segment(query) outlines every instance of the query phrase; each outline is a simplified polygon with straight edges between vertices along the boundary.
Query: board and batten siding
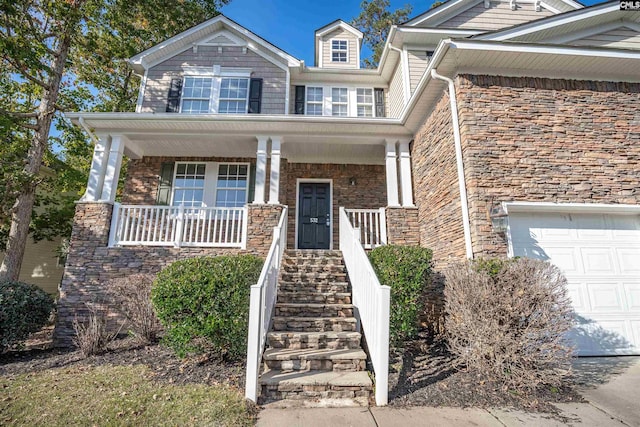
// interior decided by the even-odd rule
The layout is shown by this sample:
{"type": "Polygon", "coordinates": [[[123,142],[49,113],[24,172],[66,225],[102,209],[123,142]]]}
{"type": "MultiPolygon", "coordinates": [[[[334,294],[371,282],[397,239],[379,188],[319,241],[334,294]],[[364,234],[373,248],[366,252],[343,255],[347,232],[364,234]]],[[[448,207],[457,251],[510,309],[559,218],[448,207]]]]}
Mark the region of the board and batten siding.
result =
{"type": "Polygon", "coordinates": [[[357,44],[359,43],[358,38],[353,33],[338,27],[337,29],[321,37],[322,43],[322,68],[359,68],[359,61],[357,44]],[[348,48],[347,62],[331,62],[331,41],[332,39],[347,40],[348,48]]]}
{"type": "Polygon", "coordinates": [[[412,94],[413,94],[428,65],[427,53],[426,49],[424,50],[408,50],[409,75],[410,79],[410,90],[412,94]]]}
{"type": "Polygon", "coordinates": [[[184,67],[212,67],[216,65],[233,68],[248,68],[252,70],[251,78],[263,78],[261,114],[285,114],[286,82],[286,72],[282,69],[249,49],[243,54],[243,47],[235,47],[223,46],[222,52],[218,52],[218,46],[198,46],[196,53],[190,48],[161,63],[150,68],[147,75],[147,80],[142,105],[141,112],[146,113],[150,112],[159,113],[166,112],[167,97],[172,78],[184,76],[184,67]]]}
{"type": "Polygon", "coordinates": [[[399,61],[392,75],[387,95],[388,103],[388,117],[395,118],[399,118],[404,106],[404,100],[403,77],[401,61],[399,61]]]}
{"type": "Polygon", "coordinates": [[[509,2],[500,1],[496,2],[491,1],[489,9],[484,7],[483,1],[452,18],[439,24],[438,27],[445,28],[476,29],[492,31],[524,23],[553,15],[554,13],[542,7],[541,12],[536,12],[533,4],[518,4],[515,10],[511,10],[509,2]]]}
{"type": "Polygon", "coordinates": [[[619,28],[593,35],[577,40],[569,42],[568,44],[576,46],[587,46],[608,47],[630,49],[640,50],[640,33],[631,29],[625,28],[619,28]]]}

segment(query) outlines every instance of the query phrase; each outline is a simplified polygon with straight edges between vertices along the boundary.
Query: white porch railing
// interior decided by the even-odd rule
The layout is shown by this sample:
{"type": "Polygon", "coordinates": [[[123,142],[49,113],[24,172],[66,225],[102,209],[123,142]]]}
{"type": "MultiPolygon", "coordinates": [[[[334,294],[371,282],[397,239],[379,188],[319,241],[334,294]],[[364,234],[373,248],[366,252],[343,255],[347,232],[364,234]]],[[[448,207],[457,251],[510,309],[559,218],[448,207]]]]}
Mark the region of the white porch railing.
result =
{"type": "Polygon", "coordinates": [[[365,333],[375,376],[375,396],[377,405],[382,406],[388,404],[388,372],[389,348],[390,287],[381,285],[372,267],[360,241],[361,232],[356,228],[352,227],[348,214],[344,208],[340,206],[340,247],[351,283],[352,289],[353,304],[357,307],[362,327],[365,333]]]}
{"type": "Polygon", "coordinates": [[[345,209],[351,224],[355,228],[359,228],[360,232],[360,239],[361,243],[365,249],[372,249],[382,245],[386,245],[387,241],[386,219],[385,214],[385,208],[377,209],[345,209]]]}
{"type": "Polygon", "coordinates": [[[269,330],[272,315],[277,295],[278,280],[281,262],[286,245],[287,233],[287,207],[284,207],[278,224],[274,229],[274,237],[257,283],[251,287],[247,356],[247,369],[246,374],[245,397],[255,402],[257,401],[259,368],[266,341],[267,334],[269,330]]]}
{"type": "Polygon", "coordinates": [[[122,205],[118,203],[114,203],[109,242],[109,246],[143,245],[148,246],[165,246],[232,247],[245,248],[247,232],[247,208],[190,207],[134,205],[122,205]]]}

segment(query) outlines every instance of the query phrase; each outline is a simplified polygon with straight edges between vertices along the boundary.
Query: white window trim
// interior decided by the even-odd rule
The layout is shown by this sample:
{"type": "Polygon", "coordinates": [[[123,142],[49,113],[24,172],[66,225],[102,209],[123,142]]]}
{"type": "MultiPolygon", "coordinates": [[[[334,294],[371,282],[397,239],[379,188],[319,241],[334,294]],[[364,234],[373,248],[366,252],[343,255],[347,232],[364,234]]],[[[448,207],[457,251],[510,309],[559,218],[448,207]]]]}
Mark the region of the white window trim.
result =
{"type": "Polygon", "coordinates": [[[305,87],[305,115],[315,116],[319,116],[314,114],[315,115],[308,114],[309,108],[308,108],[310,103],[314,105],[320,105],[322,114],[320,116],[324,115],[325,93],[325,88],[322,86],[312,86],[310,85],[305,87]],[[322,97],[321,101],[315,101],[309,102],[308,97],[308,90],[312,88],[315,89],[320,89],[322,92],[322,97]]]}
{"type": "Polygon", "coordinates": [[[205,164],[205,180],[203,192],[203,207],[215,207],[216,198],[218,187],[217,185],[219,169],[220,165],[247,165],[247,185],[245,197],[245,206],[248,202],[249,194],[251,183],[251,166],[249,162],[219,162],[197,161],[175,161],[174,166],[173,177],[171,189],[171,195],[170,206],[174,206],[174,196],[176,187],[175,185],[177,173],[177,164],[205,164]]]}
{"type": "Polygon", "coordinates": [[[351,116],[351,107],[353,104],[353,97],[349,88],[342,86],[338,86],[336,87],[331,87],[328,98],[329,98],[328,115],[335,117],[347,117],[351,116]],[[346,115],[342,116],[343,115],[333,115],[333,107],[334,103],[333,98],[333,89],[346,89],[347,93],[347,102],[337,102],[334,104],[341,105],[346,105],[346,115]]]}
{"type": "Polygon", "coordinates": [[[356,101],[355,99],[356,109],[356,117],[368,118],[375,117],[375,111],[376,107],[375,102],[375,92],[374,88],[364,87],[359,87],[355,89],[356,101]],[[359,89],[362,90],[369,90],[371,95],[371,103],[359,103],[357,100],[357,93],[359,89]],[[369,116],[359,116],[358,113],[358,107],[360,106],[370,106],[371,108],[371,115],[369,116]]]}
{"type": "MultiPolygon", "coordinates": [[[[195,114],[218,114],[219,102],[219,97],[222,78],[244,78],[248,80],[247,91],[245,102],[247,111],[243,113],[231,113],[234,114],[248,114],[250,87],[250,79],[252,70],[247,68],[243,68],[227,67],[223,68],[218,65],[212,67],[190,66],[181,67],[184,71],[183,80],[183,89],[186,78],[197,78],[201,77],[206,78],[212,78],[211,96],[209,100],[209,113],[192,113],[195,114]]],[[[180,113],[183,113],[183,104],[184,96],[181,92],[180,103],[180,113]]]]}
{"type": "Polygon", "coordinates": [[[348,96],[347,117],[358,118],[357,111],[357,89],[371,89],[373,96],[373,116],[360,118],[376,118],[375,89],[373,86],[351,85],[346,84],[342,85],[329,85],[318,83],[310,83],[305,86],[305,115],[307,115],[307,107],[306,88],[322,88],[323,92],[323,116],[340,117],[346,117],[344,116],[332,116],[332,88],[346,88],[348,92],[348,96]]]}
{"type": "Polygon", "coordinates": [[[347,39],[331,39],[331,49],[330,53],[331,63],[346,64],[350,63],[349,62],[349,40],[347,39]],[[337,54],[338,52],[340,53],[344,52],[346,55],[345,54],[346,60],[344,61],[336,61],[333,56],[334,50],[337,54]],[[334,40],[336,42],[345,42],[346,44],[346,49],[334,49],[334,43],[333,45],[334,40]]]}

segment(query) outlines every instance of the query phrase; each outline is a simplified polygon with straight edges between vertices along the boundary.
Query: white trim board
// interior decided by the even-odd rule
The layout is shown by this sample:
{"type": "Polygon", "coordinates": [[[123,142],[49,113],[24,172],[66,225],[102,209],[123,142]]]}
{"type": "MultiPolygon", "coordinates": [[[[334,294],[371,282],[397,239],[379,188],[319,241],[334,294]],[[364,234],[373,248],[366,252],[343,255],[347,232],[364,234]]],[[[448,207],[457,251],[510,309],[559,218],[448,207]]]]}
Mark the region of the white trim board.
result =
{"type": "Polygon", "coordinates": [[[640,215],[640,205],[622,204],[583,203],[565,203],[512,201],[514,202],[503,202],[502,205],[506,213],[534,212],[567,213],[583,213],[587,214],[591,213],[612,214],[640,215]]]}
{"type": "Polygon", "coordinates": [[[333,209],[334,205],[333,192],[333,179],[317,178],[296,178],[296,194],[294,214],[295,223],[295,227],[294,246],[297,251],[298,247],[298,219],[299,197],[299,189],[301,183],[329,183],[330,195],[330,243],[329,250],[333,250],[333,240],[334,220],[333,209]]]}

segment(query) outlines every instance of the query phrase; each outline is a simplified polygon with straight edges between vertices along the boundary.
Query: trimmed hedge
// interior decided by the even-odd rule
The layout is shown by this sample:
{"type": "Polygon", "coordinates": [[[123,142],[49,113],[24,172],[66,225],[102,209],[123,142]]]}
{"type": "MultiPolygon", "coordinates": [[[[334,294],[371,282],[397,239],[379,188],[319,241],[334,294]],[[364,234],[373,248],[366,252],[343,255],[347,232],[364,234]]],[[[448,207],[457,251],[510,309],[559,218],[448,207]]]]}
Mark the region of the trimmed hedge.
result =
{"type": "Polygon", "coordinates": [[[158,317],[166,329],[165,341],[182,357],[189,353],[214,353],[227,360],[237,360],[245,356],[247,340],[250,286],[257,282],[264,260],[252,255],[227,256],[191,258],[175,262],[164,269],[159,273],[154,283],[151,294],[152,301],[158,317]]]}
{"type": "Polygon", "coordinates": [[[0,353],[24,341],[30,334],[39,330],[46,325],[54,307],[54,301],[52,297],[41,289],[34,285],[13,281],[2,281],[0,285],[0,353]]]}
{"type": "Polygon", "coordinates": [[[369,253],[369,258],[381,284],[390,286],[391,290],[390,325],[390,340],[393,345],[400,346],[406,341],[416,338],[419,330],[419,318],[425,307],[425,301],[424,294],[431,281],[431,267],[432,253],[430,249],[412,246],[399,246],[389,245],[376,248],[369,253]]]}

